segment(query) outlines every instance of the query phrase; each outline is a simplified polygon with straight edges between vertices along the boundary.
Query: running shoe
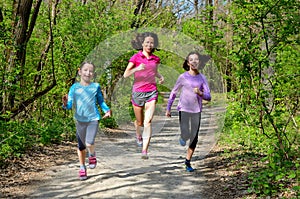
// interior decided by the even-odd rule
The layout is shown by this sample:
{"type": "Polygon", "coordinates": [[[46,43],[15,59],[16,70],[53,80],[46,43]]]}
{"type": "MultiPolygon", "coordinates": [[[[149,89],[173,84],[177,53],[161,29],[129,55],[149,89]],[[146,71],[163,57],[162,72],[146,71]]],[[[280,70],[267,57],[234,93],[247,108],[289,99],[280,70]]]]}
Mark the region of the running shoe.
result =
{"type": "Polygon", "coordinates": [[[144,159],[148,159],[149,158],[147,152],[148,151],[142,151],[142,155],[141,158],[144,159]]]}
{"type": "Polygon", "coordinates": [[[138,136],[137,138],[136,136],[136,142],[139,147],[142,147],[143,143],[142,136],[138,136]]]}
{"type": "Polygon", "coordinates": [[[88,158],[89,160],[89,167],[90,169],[94,169],[96,167],[97,163],[97,161],[96,156],[92,156],[88,158]]]}
{"type": "Polygon", "coordinates": [[[185,168],[187,172],[193,172],[194,171],[194,167],[193,169],[190,164],[188,165],[189,164],[185,164],[185,168]]]}
{"type": "Polygon", "coordinates": [[[184,140],[180,137],[179,140],[179,142],[181,146],[185,146],[186,145],[186,141],[184,140]]]}
{"type": "Polygon", "coordinates": [[[87,173],[86,169],[80,169],[79,172],[79,179],[82,180],[86,180],[87,178],[87,173]]]}

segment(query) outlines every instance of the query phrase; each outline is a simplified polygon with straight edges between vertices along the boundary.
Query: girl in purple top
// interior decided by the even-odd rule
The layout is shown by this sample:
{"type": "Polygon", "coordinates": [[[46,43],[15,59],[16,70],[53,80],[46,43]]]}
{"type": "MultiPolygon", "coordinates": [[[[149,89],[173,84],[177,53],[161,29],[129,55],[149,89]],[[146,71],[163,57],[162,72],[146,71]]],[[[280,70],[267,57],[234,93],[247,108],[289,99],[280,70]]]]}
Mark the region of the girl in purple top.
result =
{"type": "Polygon", "coordinates": [[[177,81],[170,94],[167,106],[166,116],[171,117],[171,107],[178,91],[181,90],[181,92],[177,109],[179,112],[179,118],[181,134],[179,141],[182,146],[185,146],[187,140],[190,140],[189,148],[188,148],[186,156],[185,165],[186,171],[192,172],[194,170],[191,166],[190,162],[198,141],[198,134],[200,125],[202,108],[202,100],[210,101],[211,99],[210,90],[206,79],[204,75],[199,72],[199,68],[200,66],[204,67],[205,63],[211,58],[208,56],[201,55],[197,52],[190,52],[187,57],[183,64],[183,67],[186,71],[178,77],[177,81]]]}
{"type": "Polygon", "coordinates": [[[135,49],[139,50],[139,52],[133,55],[130,59],[127,67],[124,73],[124,78],[134,75],[134,81],[132,89],[132,95],[131,100],[136,118],[135,123],[137,143],[140,146],[142,146],[142,159],[148,159],[147,153],[152,133],[151,122],[153,118],[154,113],[158,94],[156,83],[156,77],[159,78],[160,83],[163,83],[164,79],[163,76],[158,73],[158,66],[160,63],[160,58],[153,54],[158,45],[158,38],[156,34],[149,32],[145,32],[137,35],[136,39],[132,41],[132,44],[135,49]],[[144,128],[142,135],[141,133],[141,129],[142,125],[144,128]]]}

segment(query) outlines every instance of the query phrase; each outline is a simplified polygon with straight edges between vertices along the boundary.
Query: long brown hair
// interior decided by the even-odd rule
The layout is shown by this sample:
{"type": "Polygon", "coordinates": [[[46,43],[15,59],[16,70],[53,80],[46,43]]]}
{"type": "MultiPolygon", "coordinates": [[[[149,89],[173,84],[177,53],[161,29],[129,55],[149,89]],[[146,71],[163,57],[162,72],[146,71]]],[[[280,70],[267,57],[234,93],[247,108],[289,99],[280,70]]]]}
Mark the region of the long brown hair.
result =
{"type": "Polygon", "coordinates": [[[152,37],[154,40],[154,48],[152,50],[152,54],[155,50],[159,50],[157,48],[159,44],[159,42],[157,34],[150,32],[146,32],[142,33],[138,33],[136,36],[136,38],[131,41],[132,47],[137,50],[142,50],[143,48],[143,46],[142,45],[146,37],[152,37]]]}
{"type": "Polygon", "coordinates": [[[197,55],[200,62],[199,65],[199,69],[202,70],[206,64],[210,59],[210,56],[208,55],[203,55],[196,51],[193,51],[189,53],[185,59],[184,63],[183,64],[183,68],[187,71],[191,70],[190,69],[190,66],[188,64],[188,60],[190,55],[194,55],[195,54],[197,55]]]}

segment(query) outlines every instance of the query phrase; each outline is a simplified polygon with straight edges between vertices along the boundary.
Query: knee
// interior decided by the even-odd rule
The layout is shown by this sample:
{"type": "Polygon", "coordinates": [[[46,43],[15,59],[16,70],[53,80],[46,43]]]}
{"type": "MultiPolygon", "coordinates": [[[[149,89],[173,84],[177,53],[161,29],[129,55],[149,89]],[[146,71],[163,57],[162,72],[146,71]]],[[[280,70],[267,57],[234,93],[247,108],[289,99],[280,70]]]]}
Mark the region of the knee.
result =
{"type": "Polygon", "coordinates": [[[199,139],[195,138],[190,145],[189,148],[194,149],[195,149],[198,142],[198,140],[199,139]]]}
{"type": "Polygon", "coordinates": [[[151,120],[145,120],[144,123],[144,127],[149,127],[151,124],[151,120]]]}
{"type": "Polygon", "coordinates": [[[142,121],[140,121],[136,120],[136,125],[139,126],[143,127],[144,126],[144,122],[142,121]]]}
{"type": "Polygon", "coordinates": [[[81,151],[85,150],[87,148],[83,145],[78,145],[78,150],[81,151]]]}
{"type": "Polygon", "coordinates": [[[91,142],[87,142],[86,145],[86,147],[90,147],[95,144],[91,142]]]}

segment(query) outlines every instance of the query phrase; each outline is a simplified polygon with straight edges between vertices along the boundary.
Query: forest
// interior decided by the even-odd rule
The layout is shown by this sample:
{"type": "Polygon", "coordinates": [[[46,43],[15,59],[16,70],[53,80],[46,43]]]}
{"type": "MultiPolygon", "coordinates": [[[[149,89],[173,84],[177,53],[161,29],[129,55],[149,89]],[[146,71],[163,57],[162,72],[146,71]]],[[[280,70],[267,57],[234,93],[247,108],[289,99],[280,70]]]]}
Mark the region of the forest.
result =
{"type": "MultiPolygon", "coordinates": [[[[126,91],[118,88],[122,81],[122,76],[130,57],[136,52],[130,45],[131,38],[138,32],[149,31],[158,33],[160,42],[159,49],[156,53],[161,59],[162,72],[166,77],[166,84],[158,86],[160,91],[169,91],[179,73],[183,71],[180,64],[191,49],[203,52],[210,55],[212,59],[206,67],[210,85],[215,96],[226,94],[224,101],[226,105],[226,114],[223,128],[220,134],[218,144],[243,151],[245,159],[250,158],[255,159],[258,169],[246,174],[250,182],[247,190],[258,197],[278,197],[287,192],[286,198],[299,198],[300,155],[299,157],[299,114],[300,86],[299,29],[300,17],[299,13],[300,1],[296,0],[205,0],[182,1],[178,0],[13,0],[0,2],[0,93],[0,167],[5,168],[13,157],[18,158],[36,146],[45,146],[75,140],[75,129],[72,112],[63,111],[61,99],[76,79],[76,70],[84,60],[92,61],[97,67],[95,81],[100,83],[105,100],[109,106],[118,107],[113,112],[113,117],[102,121],[100,125],[106,128],[117,128],[120,123],[129,119],[131,114],[128,103],[115,104],[115,96],[117,92],[124,100],[128,99],[126,91]]],[[[225,155],[233,155],[229,151],[225,155]]]]}

